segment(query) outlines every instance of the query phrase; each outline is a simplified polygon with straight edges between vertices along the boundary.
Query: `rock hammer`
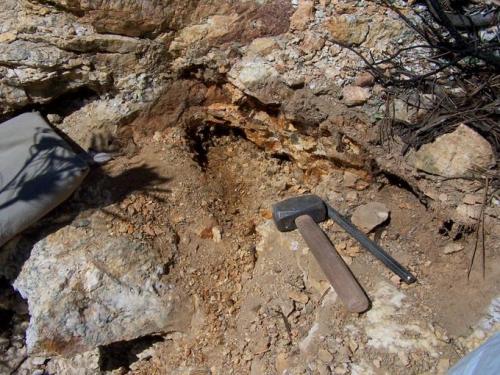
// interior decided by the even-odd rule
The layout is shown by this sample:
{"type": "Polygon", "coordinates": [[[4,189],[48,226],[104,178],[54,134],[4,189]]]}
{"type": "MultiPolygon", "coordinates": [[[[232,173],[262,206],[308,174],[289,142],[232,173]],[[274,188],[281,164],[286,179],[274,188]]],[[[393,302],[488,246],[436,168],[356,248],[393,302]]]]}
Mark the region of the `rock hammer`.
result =
{"type": "Polygon", "coordinates": [[[272,209],[273,219],[278,229],[282,232],[286,232],[298,229],[324,273],[348,311],[360,313],[367,310],[370,305],[368,298],[362,288],[353,275],[326,235],[322,230],[317,223],[321,222],[327,219],[327,209],[322,199],[314,195],[306,195],[287,199],[274,205],[272,209]]]}

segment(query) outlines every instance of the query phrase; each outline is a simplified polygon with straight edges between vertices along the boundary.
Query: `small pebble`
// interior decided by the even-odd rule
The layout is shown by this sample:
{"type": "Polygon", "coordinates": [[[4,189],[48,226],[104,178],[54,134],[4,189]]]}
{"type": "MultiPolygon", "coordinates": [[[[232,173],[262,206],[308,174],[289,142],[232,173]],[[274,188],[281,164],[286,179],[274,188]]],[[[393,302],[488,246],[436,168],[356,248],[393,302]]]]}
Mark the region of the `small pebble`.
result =
{"type": "Polygon", "coordinates": [[[392,275],[394,276],[391,276],[390,280],[394,285],[399,286],[401,284],[401,280],[399,276],[395,275],[392,275]]]}

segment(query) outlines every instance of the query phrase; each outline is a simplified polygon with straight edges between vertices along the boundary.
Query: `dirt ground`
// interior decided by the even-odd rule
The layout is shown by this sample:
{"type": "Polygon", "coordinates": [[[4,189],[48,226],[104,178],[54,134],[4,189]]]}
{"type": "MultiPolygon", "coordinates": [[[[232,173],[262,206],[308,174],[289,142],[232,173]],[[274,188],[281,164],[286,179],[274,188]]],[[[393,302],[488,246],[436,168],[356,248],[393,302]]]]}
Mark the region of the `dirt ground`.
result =
{"type": "MultiPolygon", "coordinates": [[[[486,278],[482,278],[479,260],[467,281],[467,271],[475,239],[474,233],[454,225],[446,211],[425,207],[413,193],[384,179],[352,183],[347,172],[341,169],[321,178],[311,178],[284,155],[269,155],[245,138],[242,132],[228,128],[206,128],[203,137],[189,137],[178,128],[171,128],[135,142],[102,168],[94,169],[74,196],[30,231],[34,234],[67,225],[84,228],[91,221],[92,233],[133,239],[150,244],[169,259],[164,277],[185,299],[173,315],[186,322],[178,331],[150,335],[128,342],[119,342],[99,349],[99,368],[105,373],[201,375],[214,374],[444,374],[449,367],[493,332],[500,316],[495,298],[500,294],[498,240],[494,220],[486,220],[486,278]],[[390,220],[369,235],[417,276],[418,281],[410,286],[405,284],[331,221],[320,224],[365,290],[371,302],[370,311],[360,314],[348,314],[297,231],[280,234],[272,222],[271,205],[283,199],[306,193],[318,194],[347,217],[360,205],[374,201],[384,203],[390,211],[390,220]],[[447,255],[443,250],[450,244],[460,245],[461,250],[447,255]],[[172,233],[176,234],[177,247],[171,248],[172,233]]],[[[11,344],[19,342],[21,351],[29,316],[17,300],[11,344]]],[[[70,366],[61,359],[42,359],[37,368],[55,374],[72,367],[81,372],[84,365],[73,359],[70,366]]],[[[18,373],[30,373],[25,367],[26,357],[20,364],[18,373]]]]}
{"type": "MultiPolygon", "coordinates": [[[[482,279],[479,267],[475,268],[469,281],[466,276],[474,238],[471,234],[462,236],[463,251],[444,255],[443,248],[453,240],[443,226],[447,219],[444,214],[426,208],[408,191],[394,185],[375,182],[354,190],[343,183],[343,170],[313,184],[288,158],[268,156],[236,132],[227,131],[210,136],[210,142],[193,146],[174,133],[158,133],[146,143],[138,144],[133,153],[120,156],[90,177],[91,184],[96,181],[98,194],[111,195],[113,203],[105,208],[107,230],[118,235],[128,235],[162,246],[162,227],[169,226],[178,234],[178,249],[169,267],[168,279],[183,290],[192,302],[191,323],[184,332],[173,332],[154,339],[145,349],[143,344],[119,349],[119,355],[109,355],[105,368],[113,373],[162,374],[297,374],[442,373],[462,356],[466,347],[460,342],[471,334],[492,301],[499,293],[499,256],[490,235],[487,239],[486,279],[482,279]],[[391,211],[390,221],[371,236],[417,276],[418,282],[410,286],[403,283],[331,222],[322,225],[365,289],[372,303],[371,311],[360,315],[346,313],[297,233],[280,234],[271,222],[271,205],[283,198],[308,192],[316,193],[326,199],[341,212],[349,216],[357,205],[372,201],[384,202],[391,211]],[[113,176],[123,176],[128,171],[136,171],[117,181],[113,176]],[[109,179],[101,179],[103,171],[109,179]]],[[[81,202],[97,198],[84,189],[80,193],[81,202]]],[[[93,209],[80,213],[81,219],[93,209]]]]}

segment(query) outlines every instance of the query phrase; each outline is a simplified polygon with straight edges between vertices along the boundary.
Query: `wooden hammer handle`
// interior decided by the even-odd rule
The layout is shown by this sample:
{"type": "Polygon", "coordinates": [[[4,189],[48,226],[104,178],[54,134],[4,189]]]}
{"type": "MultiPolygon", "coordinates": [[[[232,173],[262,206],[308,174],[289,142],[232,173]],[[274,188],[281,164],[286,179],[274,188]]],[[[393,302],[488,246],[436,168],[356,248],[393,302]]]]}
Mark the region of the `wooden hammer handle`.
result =
{"type": "Polygon", "coordinates": [[[299,231],[318,262],[328,280],[331,284],[346,307],[351,312],[355,312],[359,313],[365,311],[369,308],[369,301],[362,288],[354,277],[350,270],[325,234],[315,221],[309,215],[303,215],[295,218],[295,223],[299,231]]]}

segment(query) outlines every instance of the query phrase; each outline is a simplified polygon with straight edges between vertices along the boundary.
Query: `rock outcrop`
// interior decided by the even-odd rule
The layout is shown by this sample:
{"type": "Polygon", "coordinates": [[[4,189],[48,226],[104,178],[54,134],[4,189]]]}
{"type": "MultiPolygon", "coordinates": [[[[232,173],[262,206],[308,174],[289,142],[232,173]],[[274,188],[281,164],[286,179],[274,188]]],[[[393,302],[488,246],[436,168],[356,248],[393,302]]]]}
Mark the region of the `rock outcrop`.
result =
{"type": "MultiPolygon", "coordinates": [[[[93,25],[88,23],[76,13],[62,11],[50,1],[50,5],[24,1],[7,0],[2,3],[0,41],[0,115],[29,105],[34,106],[50,102],[68,93],[74,93],[76,105],[81,107],[86,105],[87,96],[99,96],[114,92],[116,97],[121,97],[133,107],[136,102],[144,103],[161,79],[157,68],[163,47],[159,41],[135,38],[125,35],[100,34],[93,25]]],[[[59,108],[56,104],[54,110],[67,111],[67,108],[59,108]]]]}

